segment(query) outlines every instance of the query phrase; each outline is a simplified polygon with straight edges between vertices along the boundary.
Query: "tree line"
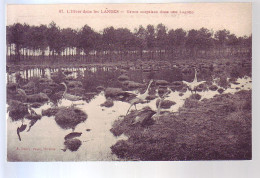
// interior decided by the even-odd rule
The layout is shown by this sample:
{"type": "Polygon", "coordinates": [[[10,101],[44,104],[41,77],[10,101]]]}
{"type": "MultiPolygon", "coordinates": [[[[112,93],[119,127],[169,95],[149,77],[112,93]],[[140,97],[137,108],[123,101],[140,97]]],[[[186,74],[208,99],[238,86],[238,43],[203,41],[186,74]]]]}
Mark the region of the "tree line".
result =
{"type": "Polygon", "coordinates": [[[99,32],[97,32],[87,25],[85,25],[81,28],[76,30],[71,28],[61,28],[52,21],[49,25],[29,26],[31,25],[16,23],[6,27],[7,46],[6,50],[7,60],[16,61],[38,59],[46,60],[71,59],[81,60],[90,62],[97,61],[117,61],[141,59],[145,60],[164,59],[172,60],[185,57],[190,58],[202,57],[200,58],[240,56],[251,56],[252,44],[252,35],[248,36],[239,37],[225,29],[216,31],[203,28],[197,30],[193,29],[186,31],[181,28],[175,29],[168,29],[164,24],[158,24],[157,26],[149,25],[146,27],[140,26],[132,32],[126,28],[120,28],[108,27],[99,32]]]}

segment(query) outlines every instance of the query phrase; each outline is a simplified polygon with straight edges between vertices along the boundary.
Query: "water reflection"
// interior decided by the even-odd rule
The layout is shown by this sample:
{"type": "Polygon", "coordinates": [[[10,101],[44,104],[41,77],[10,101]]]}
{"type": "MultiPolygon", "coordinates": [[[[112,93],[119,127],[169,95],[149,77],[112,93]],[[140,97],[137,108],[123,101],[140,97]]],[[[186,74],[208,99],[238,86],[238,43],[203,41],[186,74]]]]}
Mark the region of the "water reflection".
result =
{"type": "MultiPolygon", "coordinates": [[[[29,132],[23,131],[24,125],[28,126],[32,124],[30,119],[24,119],[13,122],[11,119],[8,119],[7,135],[8,139],[7,145],[8,149],[8,159],[16,161],[75,161],[98,160],[119,160],[116,156],[111,153],[110,147],[116,143],[119,139],[128,139],[124,135],[117,137],[113,136],[110,130],[115,120],[126,114],[130,104],[126,102],[115,100],[113,106],[109,108],[99,106],[106,101],[106,97],[104,96],[104,92],[98,92],[97,87],[101,86],[105,88],[112,87],[123,88],[122,82],[118,80],[119,75],[126,74],[130,80],[141,84],[146,83],[151,79],[167,81],[170,85],[174,82],[184,80],[190,82],[194,79],[194,73],[183,73],[179,68],[166,69],[159,72],[157,71],[145,72],[141,70],[122,70],[115,67],[81,67],[77,68],[42,68],[28,69],[15,73],[7,74],[8,82],[16,82],[21,79],[24,84],[36,77],[51,79],[55,75],[60,73],[65,76],[61,80],[70,78],[82,82],[83,91],[85,95],[90,96],[87,100],[85,96],[82,100],[74,102],[64,99],[59,98],[56,106],[51,102],[46,103],[38,108],[32,108],[37,115],[42,115],[42,111],[54,107],[71,107],[73,105],[88,115],[87,120],[77,125],[73,131],[81,134],[77,137],[82,143],[75,152],[69,151],[63,152],[64,148],[64,137],[72,132],[69,130],[63,129],[57,125],[53,116],[44,116],[36,122],[30,128],[29,132]],[[17,128],[20,128],[19,136],[17,135],[17,128]],[[18,141],[18,136],[22,141],[18,141]],[[16,76],[22,77],[20,79],[16,76]]],[[[209,71],[207,72],[198,74],[198,79],[207,81],[207,85],[215,85],[219,88],[223,88],[223,93],[234,93],[241,90],[251,90],[251,77],[240,77],[233,81],[228,83],[231,85],[222,87],[219,80],[211,76],[209,71]]],[[[185,100],[193,94],[187,89],[171,90],[166,99],[177,103],[168,109],[164,109],[164,111],[177,112],[179,108],[184,105],[185,100]]],[[[158,86],[153,85],[151,93],[157,96],[147,103],[138,104],[137,107],[138,110],[148,105],[152,110],[157,111],[156,104],[158,93],[158,86]]],[[[217,90],[204,89],[196,93],[202,96],[200,100],[208,99],[220,94],[217,90]]],[[[57,86],[57,91],[63,92],[64,88],[57,86]]],[[[136,94],[141,92],[138,90],[130,91],[136,94]]],[[[57,79],[57,84],[60,82],[57,79]]]]}
{"type": "MultiPolygon", "coordinates": [[[[74,132],[82,132],[82,134],[79,138],[82,142],[82,143],[77,152],[66,151],[65,153],[60,150],[64,148],[64,137],[72,131],[70,130],[65,130],[60,128],[56,123],[53,116],[49,117],[44,116],[31,128],[30,132],[23,132],[20,134],[23,141],[17,144],[17,139],[16,130],[18,126],[20,126],[22,121],[12,122],[9,118],[8,123],[8,155],[17,161],[21,160],[40,161],[38,160],[47,161],[57,160],[62,161],[66,161],[101,160],[116,160],[117,158],[111,154],[110,146],[116,143],[117,140],[127,138],[123,136],[119,138],[114,137],[110,131],[112,125],[115,119],[116,119],[125,112],[123,109],[129,107],[127,103],[119,101],[115,103],[113,108],[103,108],[99,106],[105,101],[104,93],[100,93],[89,103],[82,101],[75,102],[78,108],[88,114],[88,118],[87,121],[76,126],[74,132]],[[41,148],[41,151],[28,151],[16,150],[17,146],[19,148],[41,148]],[[45,152],[43,148],[54,148],[55,150],[45,152]]],[[[50,108],[51,104],[46,104],[41,107],[34,110],[37,114],[41,114],[42,110],[50,108]]],[[[72,102],[67,100],[62,100],[59,106],[71,106],[72,102]]],[[[29,125],[29,120],[25,119],[23,123],[29,125]]]]}

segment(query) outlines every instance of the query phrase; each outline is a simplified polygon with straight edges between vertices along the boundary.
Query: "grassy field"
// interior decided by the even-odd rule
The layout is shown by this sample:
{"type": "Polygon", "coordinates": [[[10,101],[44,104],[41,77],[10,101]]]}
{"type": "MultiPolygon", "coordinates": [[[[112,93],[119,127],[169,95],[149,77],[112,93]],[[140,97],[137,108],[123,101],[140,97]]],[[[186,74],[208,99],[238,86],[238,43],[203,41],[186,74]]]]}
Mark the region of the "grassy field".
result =
{"type": "Polygon", "coordinates": [[[201,101],[189,98],[185,102],[184,106],[176,113],[165,112],[158,118],[154,117],[155,122],[147,125],[143,125],[140,123],[134,124],[138,110],[132,112],[121,120],[117,120],[111,130],[114,135],[118,136],[124,134],[128,136],[129,140],[121,140],[111,147],[113,153],[124,160],[182,160],[248,160],[252,159],[251,144],[251,91],[240,91],[233,95],[229,94],[218,95],[211,99],[205,99],[201,101]]]}

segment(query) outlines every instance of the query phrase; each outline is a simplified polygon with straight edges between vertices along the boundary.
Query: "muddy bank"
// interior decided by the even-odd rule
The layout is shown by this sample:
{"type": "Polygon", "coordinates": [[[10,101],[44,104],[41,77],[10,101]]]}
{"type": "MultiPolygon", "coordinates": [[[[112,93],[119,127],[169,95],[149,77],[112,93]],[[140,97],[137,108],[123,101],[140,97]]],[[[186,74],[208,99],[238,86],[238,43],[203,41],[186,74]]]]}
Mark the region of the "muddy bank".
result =
{"type": "Polygon", "coordinates": [[[113,153],[125,160],[240,160],[245,159],[250,160],[252,157],[251,146],[251,91],[241,91],[234,94],[226,94],[218,95],[211,99],[203,99],[202,101],[192,98],[188,98],[185,102],[184,106],[179,109],[179,112],[174,113],[166,112],[162,113],[159,118],[155,115],[150,118],[154,121],[144,127],[141,123],[133,124],[133,121],[140,118],[138,111],[134,111],[130,114],[122,119],[115,122],[111,130],[114,135],[118,136],[122,134],[128,135],[128,140],[121,140],[111,147],[113,153]]]}

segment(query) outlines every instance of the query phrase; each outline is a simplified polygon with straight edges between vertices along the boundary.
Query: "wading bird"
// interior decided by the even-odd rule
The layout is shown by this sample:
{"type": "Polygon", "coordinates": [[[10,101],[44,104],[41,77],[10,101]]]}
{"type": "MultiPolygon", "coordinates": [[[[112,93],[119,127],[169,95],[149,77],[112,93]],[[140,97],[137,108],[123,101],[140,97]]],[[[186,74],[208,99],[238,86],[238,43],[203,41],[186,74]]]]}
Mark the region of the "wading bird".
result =
{"type": "Polygon", "coordinates": [[[160,97],[157,110],[157,117],[159,120],[161,108],[162,101],[163,102],[168,94],[172,92],[167,88],[167,91],[160,97]]]}
{"type": "Polygon", "coordinates": [[[188,87],[188,88],[191,92],[192,94],[193,90],[196,94],[197,87],[201,84],[206,82],[207,81],[202,81],[198,82],[197,79],[197,71],[195,68],[195,76],[193,82],[189,82],[183,81],[183,83],[185,83],[188,87]]]}
{"type": "Polygon", "coordinates": [[[60,83],[65,86],[65,90],[63,94],[63,98],[64,98],[71,101],[77,101],[81,99],[82,99],[82,97],[74,95],[68,94],[67,91],[67,86],[64,82],[60,83]]]}
{"type": "Polygon", "coordinates": [[[135,99],[134,97],[134,99],[130,101],[130,105],[131,104],[126,114],[126,116],[133,105],[135,106],[135,110],[136,108],[136,104],[137,104],[141,103],[145,101],[147,96],[149,95],[148,92],[149,94],[149,89],[153,81],[154,80],[150,80],[149,84],[145,92],[142,94],[137,95],[135,99]]]}
{"type": "Polygon", "coordinates": [[[28,132],[29,132],[32,126],[40,119],[41,119],[42,116],[37,114],[33,109],[29,103],[28,108],[29,114],[30,114],[27,119],[29,119],[30,120],[29,127],[27,131],[28,132]]]}

